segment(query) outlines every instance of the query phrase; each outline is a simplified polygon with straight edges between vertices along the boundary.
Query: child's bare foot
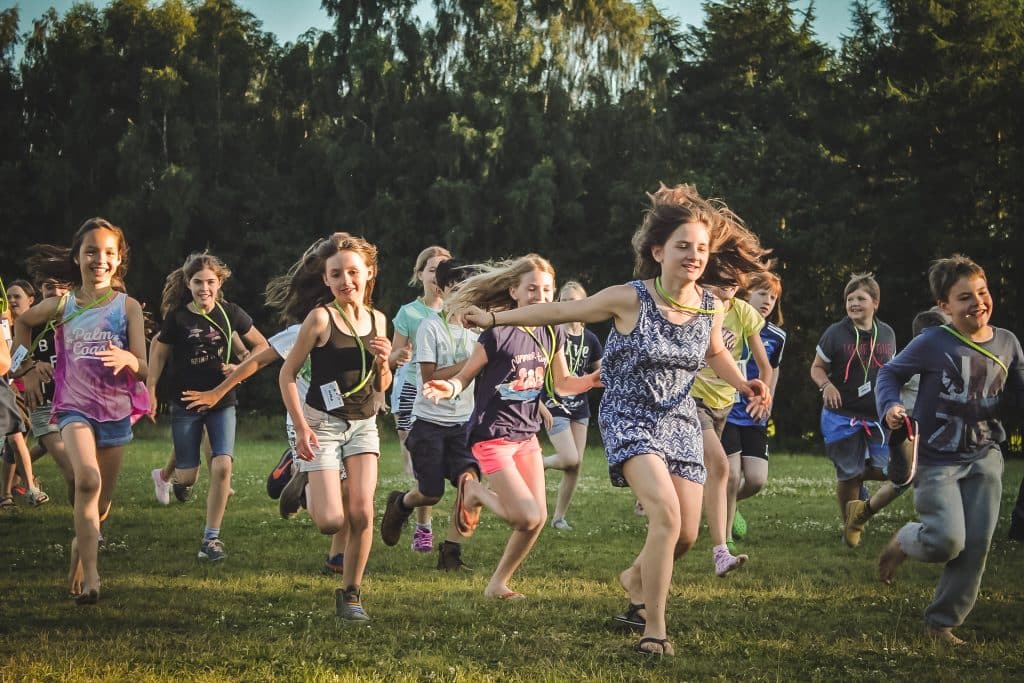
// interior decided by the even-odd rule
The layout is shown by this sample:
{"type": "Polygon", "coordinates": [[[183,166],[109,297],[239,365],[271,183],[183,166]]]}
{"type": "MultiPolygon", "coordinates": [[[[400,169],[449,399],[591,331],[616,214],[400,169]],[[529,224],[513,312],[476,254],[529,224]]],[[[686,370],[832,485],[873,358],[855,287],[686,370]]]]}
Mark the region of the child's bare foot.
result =
{"type": "Polygon", "coordinates": [[[482,501],[479,494],[483,485],[478,482],[473,474],[465,471],[458,479],[457,496],[452,511],[452,520],[456,530],[462,537],[470,537],[478,525],[482,508],[482,501]]]}
{"type": "Polygon", "coordinates": [[[952,629],[948,627],[938,627],[926,626],[926,632],[927,636],[937,643],[951,647],[959,647],[965,645],[966,641],[953,634],[952,629]]]}
{"type": "Polygon", "coordinates": [[[525,599],[526,595],[512,590],[505,585],[502,585],[496,588],[492,588],[489,586],[484,592],[485,597],[492,599],[505,600],[516,600],[525,599]]]}
{"type": "Polygon", "coordinates": [[[83,569],[78,549],[77,537],[72,539],[70,547],[70,565],[68,577],[68,588],[71,595],[76,597],[83,593],[83,569]]]}
{"type": "Polygon", "coordinates": [[[897,535],[894,535],[885,547],[879,557],[878,563],[879,571],[879,578],[883,583],[890,584],[894,578],[898,568],[903,562],[907,556],[902,549],[898,540],[897,535]]]}
{"type": "Polygon", "coordinates": [[[619,574],[619,583],[626,593],[631,604],[643,604],[643,591],[640,571],[638,565],[632,565],[619,574]]]}

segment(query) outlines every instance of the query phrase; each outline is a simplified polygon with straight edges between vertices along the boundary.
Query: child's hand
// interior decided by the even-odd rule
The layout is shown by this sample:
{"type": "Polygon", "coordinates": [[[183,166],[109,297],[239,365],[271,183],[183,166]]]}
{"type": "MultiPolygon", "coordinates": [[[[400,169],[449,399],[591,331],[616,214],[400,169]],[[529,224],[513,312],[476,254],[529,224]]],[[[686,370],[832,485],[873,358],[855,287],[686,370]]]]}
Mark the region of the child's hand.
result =
{"type": "Polygon", "coordinates": [[[296,425],[296,454],[301,460],[312,461],[316,456],[314,449],[319,447],[319,443],[315,433],[305,423],[302,426],[296,425]]]}
{"type": "Polygon", "coordinates": [[[215,390],[202,391],[188,390],[182,392],[181,397],[186,404],[187,409],[203,412],[212,408],[224,397],[215,390]]]}
{"type": "Polygon", "coordinates": [[[904,425],[904,421],[906,417],[906,410],[904,406],[897,404],[891,407],[886,413],[885,418],[886,425],[891,429],[895,430],[900,428],[904,425]]]}
{"type": "Polygon", "coordinates": [[[545,430],[550,431],[553,425],[553,417],[550,411],[544,403],[539,403],[539,410],[545,430]]]}
{"type": "Polygon", "coordinates": [[[603,384],[600,378],[600,371],[598,370],[582,376],[581,379],[585,379],[589,381],[591,389],[598,388],[603,388],[603,384]]]}
{"type": "Polygon", "coordinates": [[[422,390],[423,396],[436,404],[442,399],[447,399],[452,397],[454,392],[454,387],[451,382],[444,380],[431,380],[424,384],[422,390]]]}
{"type": "MultiPolygon", "coordinates": [[[[382,336],[376,336],[369,342],[369,350],[375,357],[375,361],[379,367],[385,367],[388,363],[388,359],[392,351],[391,341],[386,337],[382,336]]],[[[405,358],[398,365],[404,364],[411,358],[412,348],[410,343],[406,349],[403,349],[401,358],[405,358]]]]}
{"type": "Polygon", "coordinates": [[[24,389],[22,393],[29,410],[33,410],[38,406],[42,404],[43,399],[42,382],[41,374],[38,369],[39,362],[33,368],[23,375],[21,379],[24,389]]]}
{"type": "Polygon", "coordinates": [[[43,361],[37,361],[35,365],[35,369],[39,376],[41,383],[51,382],[53,379],[53,368],[50,363],[43,361]]]}
{"type": "Polygon", "coordinates": [[[412,358],[412,343],[408,343],[403,347],[395,351],[395,356],[394,365],[396,369],[408,363],[412,358]]]}
{"type": "Polygon", "coordinates": [[[822,392],[823,405],[830,410],[838,409],[842,407],[842,399],[839,391],[833,384],[828,383],[822,392]]]}
{"type": "Polygon", "coordinates": [[[772,398],[770,390],[766,384],[759,379],[754,379],[745,383],[745,387],[739,391],[748,398],[747,412],[755,419],[760,420],[764,419],[770,414],[772,398]]]}
{"type": "Polygon", "coordinates": [[[225,377],[229,376],[238,366],[238,364],[228,363],[223,363],[221,368],[222,374],[225,377]]]}
{"type": "Polygon", "coordinates": [[[149,411],[147,416],[155,425],[158,412],[158,403],[155,386],[149,389],[150,402],[149,400],[149,411]]]}
{"type": "Polygon", "coordinates": [[[491,314],[476,306],[471,306],[467,309],[458,313],[461,318],[463,326],[468,328],[475,327],[485,329],[493,327],[493,319],[491,314]]]}
{"type": "Polygon", "coordinates": [[[138,369],[138,358],[130,352],[114,345],[112,341],[108,341],[108,348],[96,353],[96,356],[102,360],[105,367],[113,369],[113,375],[119,374],[123,369],[127,368],[133,372],[138,369]]]}

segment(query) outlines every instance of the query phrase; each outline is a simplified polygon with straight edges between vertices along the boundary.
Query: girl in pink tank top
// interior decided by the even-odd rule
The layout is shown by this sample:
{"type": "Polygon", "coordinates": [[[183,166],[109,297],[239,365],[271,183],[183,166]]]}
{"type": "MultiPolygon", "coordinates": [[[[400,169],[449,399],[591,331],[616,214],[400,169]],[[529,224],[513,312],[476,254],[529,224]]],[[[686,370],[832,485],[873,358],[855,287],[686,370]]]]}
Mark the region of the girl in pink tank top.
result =
{"type": "Polygon", "coordinates": [[[31,328],[46,325],[56,329],[57,360],[54,372],[53,420],[58,423],[74,473],[74,506],[75,536],[72,542],[69,588],[78,605],[95,604],[99,599],[100,582],[97,559],[100,524],[110,510],[113,486],[122,462],[124,447],[132,438],[132,420],[148,412],[148,395],[143,384],[147,371],[142,310],[140,304],[120,291],[127,266],[128,248],[122,230],[100,217],[86,221],[75,234],[71,249],[42,244],[29,259],[29,270],[36,279],[55,278],[76,283],[74,290],[64,297],[52,297],[31,308],[16,321],[15,362],[31,355],[31,328]]]}

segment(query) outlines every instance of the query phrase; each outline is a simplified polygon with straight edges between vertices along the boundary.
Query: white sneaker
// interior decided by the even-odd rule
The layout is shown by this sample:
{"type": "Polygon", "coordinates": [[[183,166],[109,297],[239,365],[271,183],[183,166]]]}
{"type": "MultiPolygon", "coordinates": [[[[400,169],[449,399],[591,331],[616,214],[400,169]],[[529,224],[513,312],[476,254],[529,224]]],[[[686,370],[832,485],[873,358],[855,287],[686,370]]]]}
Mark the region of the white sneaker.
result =
{"type": "Polygon", "coordinates": [[[573,527],[563,518],[557,518],[551,521],[551,527],[557,530],[564,531],[572,531],[573,527]]]}
{"type": "Polygon", "coordinates": [[[158,502],[163,505],[169,505],[170,499],[171,483],[168,481],[164,481],[161,474],[162,470],[158,468],[151,471],[151,475],[154,485],[155,496],[158,502]]]}

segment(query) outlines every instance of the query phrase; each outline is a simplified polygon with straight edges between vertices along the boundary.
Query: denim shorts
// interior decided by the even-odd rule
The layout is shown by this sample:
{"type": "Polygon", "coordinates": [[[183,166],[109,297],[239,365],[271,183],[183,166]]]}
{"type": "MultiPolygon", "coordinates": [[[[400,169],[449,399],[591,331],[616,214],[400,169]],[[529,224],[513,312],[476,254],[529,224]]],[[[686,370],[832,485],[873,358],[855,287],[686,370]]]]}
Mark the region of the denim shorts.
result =
{"type": "Polygon", "coordinates": [[[131,441],[133,437],[130,417],[126,417],[119,420],[104,422],[94,420],[83,414],[75,411],[63,411],[56,414],[58,427],[61,431],[68,425],[74,423],[86,424],[93,432],[97,448],[110,448],[125,445],[131,441]]]}
{"type": "Polygon", "coordinates": [[[589,425],[589,417],[577,419],[573,419],[569,417],[561,416],[552,416],[552,427],[547,430],[548,435],[550,436],[558,434],[569,429],[572,423],[581,424],[585,426],[589,425]]]}
{"type": "Polygon", "coordinates": [[[31,429],[34,437],[38,439],[53,433],[59,433],[60,429],[57,425],[51,421],[51,406],[48,404],[43,406],[39,406],[32,410],[30,414],[31,429]]]}
{"type": "Polygon", "coordinates": [[[236,426],[236,414],[234,406],[205,411],[190,410],[176,404],[171,405],[171,427],[175,456],[175,466],[179,469],[192,469],[200,466],[201,459],[200,450],[204,427],[209,438],[213,457],[224,455],[233,457],[236,426]]]}
{"type": "Polygon", "coordinates": [[[380,448],[376,417],[350,421],[313,408],[307,404],[302,404],[303,416],[319,442],[319,447],[314,449],[315,458],[310,461],[300,459],[296,461],[301,472],[328,470],[340,470],[344,459],[351,456],[366,453],[379,456],[380,448]]]}

